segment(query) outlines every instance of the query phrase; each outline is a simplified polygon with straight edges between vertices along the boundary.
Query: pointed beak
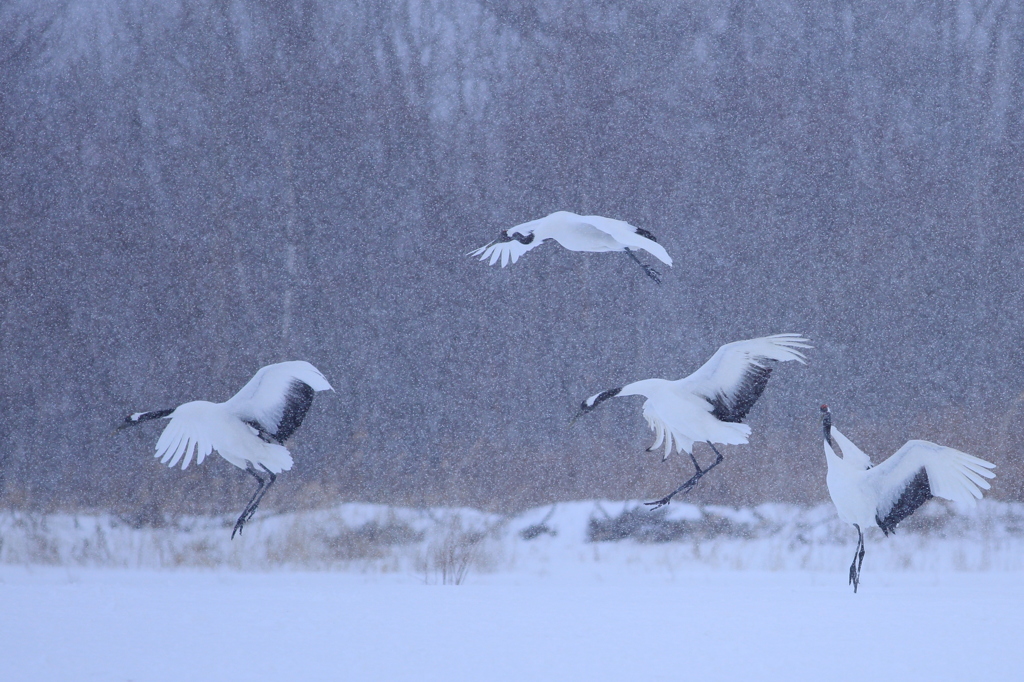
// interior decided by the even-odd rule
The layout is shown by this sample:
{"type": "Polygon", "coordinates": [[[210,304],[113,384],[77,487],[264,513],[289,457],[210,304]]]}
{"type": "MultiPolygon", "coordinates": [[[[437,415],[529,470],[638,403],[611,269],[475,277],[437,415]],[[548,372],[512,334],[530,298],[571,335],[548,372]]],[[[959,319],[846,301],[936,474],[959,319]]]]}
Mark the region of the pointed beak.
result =
{"type": "Polygon", "coordinates": [[[580,417],[584,414],[584,410],[580,410],[570,419],[568,423],[567,428],[571,428],[580,417]]]}

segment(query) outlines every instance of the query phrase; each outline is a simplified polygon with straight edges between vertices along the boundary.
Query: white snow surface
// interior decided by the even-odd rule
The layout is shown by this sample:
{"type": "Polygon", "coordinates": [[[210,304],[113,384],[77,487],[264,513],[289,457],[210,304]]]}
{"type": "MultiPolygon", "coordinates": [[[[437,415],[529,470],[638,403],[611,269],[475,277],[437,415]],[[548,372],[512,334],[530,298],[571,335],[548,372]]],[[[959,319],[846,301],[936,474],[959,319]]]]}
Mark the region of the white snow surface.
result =
{"type": "Polygon", "coordinates": [[[329,510],[258,516],[241,539],[229,540],[233,518],[180,519],[162,528],[135,528],[111,516],[0,514],[0,680],[246,680],[702,680],[1017,680],[1024,663],[1020,606],[1024,597],[1024,505],[986,501],[970,512],[930,502],[892,537],[869,533],[860,594],[853,594],[846,577],[856,532],[838,521],[830,504],[807,508],[774,504],[742,509],[674,504],[660,518],[631,502],[559,503],[545,524],[558,535],[521,536],[549,515],[550,506],[506,517],[465,509],[412,510],[351,503],[329,510]],[[591,518],[608,533],[608,518],[641,522],[637,539],[588,542],[591,518]]]}
{"type": "Polygon", "coordinates": [[[256,572],[185,569],[173,571],[1,566],[0,679],[10,682],[37,680],[229,681],[287,680],[486,681],[557,680],[857,680],[1019,680],[1024,651],[1019,644],[1024,583],[1017,572],[865,572],[860,594],[850,592],[841,572],[690,570],[653,575],[625,570],[546,578],[510,573],[481,575],[461,586],[426,585],[409,574],[288,571],[256,572]]]}

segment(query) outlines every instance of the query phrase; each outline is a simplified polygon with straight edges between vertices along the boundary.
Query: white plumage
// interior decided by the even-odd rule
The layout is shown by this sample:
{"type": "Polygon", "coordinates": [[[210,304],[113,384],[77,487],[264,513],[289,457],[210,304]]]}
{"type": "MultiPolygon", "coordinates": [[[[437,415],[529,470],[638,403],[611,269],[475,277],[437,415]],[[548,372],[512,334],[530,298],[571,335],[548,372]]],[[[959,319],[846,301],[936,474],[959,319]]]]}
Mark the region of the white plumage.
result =
{"type": "Polygon", "coordinates": [[[182,470],[187,468],[195,455],[198,465],[214,450],[234,466],[244,469],[251,463],[276,474],[291,468],[293,462],[288,450],[281,445],[260,439],[258,429],[242,420],[222,403],[193,401],[179,406],[167,417],[170,421],[162,433],[156,445],[155,457],[160,458],[161,463],[174,468],[180,461],[182,470]]]}
{"type": "Polygon", "coordinates": [[[887,535],[895,531],[898,524],[935,495],[971,507],[991,487],[986,479],[994,478],[994,464],[952,448],[921,440],[910,440],[895,453],[877,466],[872,466],[870,458],[832,425],[831,413],[827,405],[821,405],[824,448],[828,468],[827,487],[841,520],[854,525],[858,532],[858,544],[850,570],[850,582],[857,591],[864,553],[863,532],[871,527],[878,527],[887,535]],[[836,451],[838,445],[842,458],[836,451]]]}
{"type": "Polygon", "coordinates": [[[664,460],[675,450],[689,454],[698,473],[667,497],[652,504],[659,506],[666,504],[676,494],[692,488],[703,474],[718,464],[723,459],[713,444],[746,444],[751,430],[741,422],[764,390],[772,370],[771,361],[806,361],[799,349],[809,349],[808,339],[796,334],[781,334],[730,343],[719,348],[713,356],[693,374],[679,380],[647,379],[596,394],[584,401],[574,420],[609,398],[643,394],[647,399],[643,406],[643,414],[656,437],[649,451],[664,445],[664,460]],[[696,441],[708,442],[719,458],[709,468],[702,470],[691,452],[696,441]]]}
{"type": "Polygon", "coordinates": [[[515,263],[523,254],[550,239],[557,242],[570,251],[591,252],[625,252],[644,269],[650,278],[660,281],[660,273],[639,261],[633,252],[636,248],[645,250],[667,265],[672,266],[672,259],[650,232],[623,221],[599,216],[582,216],[566,211],[558,211],[543,218],[520,224],[502,232],[499,239],[467,254],[488,261],[491,266],[500,260],[502,268],[510,262],[515,263]]]}
{"type": "Polygon", "coordinates": [[[162,463],[172,467],[181,462],[181,468],[186,470],[194,456],[200,465],[213,450],[234,466],[247,471],[259,481],[259,487],[234,528],[238,533],[254,513],[262,497],[273,483],[277,474],[290,469],[293,462],[290,454],[283,444],[301,424],[312,402],[314,391],[333,390],[325,377],[310,363],[303,361],[290,361],[265,366],[236,394],[225,402],[191,401],[173,409],[135,413],[126,418],[118,429],[162,417],[169,420],[156,445],[155,455],[162,463]],[[260,474],[268,474],[268,481],[260,474]]]}

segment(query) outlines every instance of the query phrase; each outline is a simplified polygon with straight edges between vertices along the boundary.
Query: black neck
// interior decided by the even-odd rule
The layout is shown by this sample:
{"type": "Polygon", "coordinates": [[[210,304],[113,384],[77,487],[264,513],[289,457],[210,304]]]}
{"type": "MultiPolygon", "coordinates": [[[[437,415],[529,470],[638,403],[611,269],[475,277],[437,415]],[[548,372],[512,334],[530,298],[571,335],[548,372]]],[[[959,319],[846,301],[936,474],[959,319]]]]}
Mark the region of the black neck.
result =
{"type": "Polygon", "coordinates": [[[654,235],[650,232],[642,228],[636,228],[636,234],[637,234],[645,238],[651,240],[649,241],[658,242],[654,235]]]}
{"type": "Polygon", "coordinates": [[[507,231],[503,230],[499,238],[498,242],[507,242],[515,240],[525,245],[527,245],[533,242],[535,236],[532,232],[528,235],[514,234],[516,235],[509,235],[507,231]]]}
{"type": "Polygon", "coordinates": [[[133,414],[126,417],[123,423],[118,428],[123,428],[151,420],[165,417],[173,413],[175,408],[133,414]]]}
{"type": "Polygon", "coordinates": [[[609,389],[600,393],[595,399],[593,404],[588,407],[585,403],[583,406],[584,411],[589,411],[595,409],[600,404],[605,401],[618,395],[622,389],[618,388],[609,389]]]}

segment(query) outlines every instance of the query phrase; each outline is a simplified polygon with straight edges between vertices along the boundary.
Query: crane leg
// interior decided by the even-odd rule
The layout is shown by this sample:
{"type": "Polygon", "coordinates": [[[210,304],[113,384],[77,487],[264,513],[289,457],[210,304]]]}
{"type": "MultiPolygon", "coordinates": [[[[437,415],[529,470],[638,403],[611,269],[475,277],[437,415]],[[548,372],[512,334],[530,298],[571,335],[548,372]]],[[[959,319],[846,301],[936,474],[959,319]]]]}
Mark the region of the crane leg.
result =
{"type": "Polygon", "coordinates": [[[715,453],[717,457],[714,463],[702,470],[691,451],[690,456],[694,464],[696,471],[692,477],[667,496],[653,502],[648,502],[644,504],[651,506],[652,511],[668,504],[676,494],[685,493],[692,489],[703,476],[724,460],[721,454],[710,441],[706,441],[715,453]]]}
{"type": "Polygon", "coordinates": [[[245,470],[257,480],[259,484],[257,489],[236,522],[231,536],[232,540],[237,532],[240,536],[245,523],[250,520],[255,511],[266,492],[276,479],[276,475],[268,471],[269,480],[262,477],[253,465],[250,462],[245,470]]]}
{"type": "Polygon", "coordinates": [[[863,533],[861,531],[860,538],[860,548],[858,557],[857,578],[858,586],[865,552],[865,546],[863,537],[863,533]]]}
{"type": "Polygon", "coordinates": [[[246,522],[248,522],[252,517],[266,493],[276,480],[277,475],[271,472],[267,472],[269,477],[267,482],[251,505],[246,516],[246,522]]]}
{"type": "Polygon", "coordinates": [[[640,261],[633,251],[627,247],[625,251],[631,259],[639,265],[652,280],[659,284],[661,283],[661,273],[656,270],[652,267],[640,261]]]}
{"type": "Polygon", "coordinates": [[[865,551],[863,539],[863,533],[858,524],[853,524],[858,531],[858,544],[850,567],[849,580],[849,584],[854,585],[854,592],[856,593],[859,585],[860,573],[861,568],[865,551]]]}

